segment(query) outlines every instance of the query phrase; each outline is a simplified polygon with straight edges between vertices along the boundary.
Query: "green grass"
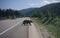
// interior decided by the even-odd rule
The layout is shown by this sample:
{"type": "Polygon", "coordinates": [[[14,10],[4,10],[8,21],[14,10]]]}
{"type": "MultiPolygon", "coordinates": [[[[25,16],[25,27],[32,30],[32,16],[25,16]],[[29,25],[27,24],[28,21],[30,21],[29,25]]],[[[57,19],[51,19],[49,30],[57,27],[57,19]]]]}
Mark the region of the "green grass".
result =
{"type": "Polygon", "coordinates": [[[60,27],[55,26],[51,24],[45,25],[47,24],[42,24],[40,19],[36,18],[32,18],[33,21],[37,23],[40,27],[42,27],[47,30],[47,32],[51,35],[55,36],[56,38],[60,38],[60,27]]]}
{"type": "Polygon", "coordinates": [[[5,20],[10,18],[5,17],[1,17],[0,20],[5,20]]]}

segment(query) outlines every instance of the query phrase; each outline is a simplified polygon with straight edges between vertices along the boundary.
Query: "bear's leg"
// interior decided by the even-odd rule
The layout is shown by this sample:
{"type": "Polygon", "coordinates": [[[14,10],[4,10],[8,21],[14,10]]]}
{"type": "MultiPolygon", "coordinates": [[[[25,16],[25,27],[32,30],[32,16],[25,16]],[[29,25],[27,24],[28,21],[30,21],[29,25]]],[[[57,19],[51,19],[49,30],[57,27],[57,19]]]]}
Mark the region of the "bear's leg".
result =
{"type": "Polygon", "coordinates": [[[29,23],[30,25],[31,27],[31,23],[29,23]]]}

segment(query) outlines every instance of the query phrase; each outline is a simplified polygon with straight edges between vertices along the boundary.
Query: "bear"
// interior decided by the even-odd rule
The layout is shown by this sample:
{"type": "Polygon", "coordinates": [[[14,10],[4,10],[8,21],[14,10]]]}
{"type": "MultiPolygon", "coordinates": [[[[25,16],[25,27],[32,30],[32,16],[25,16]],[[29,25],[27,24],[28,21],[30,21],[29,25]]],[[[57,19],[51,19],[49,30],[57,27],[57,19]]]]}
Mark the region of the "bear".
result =
{"type": "Polygon", "coordinates": [[[29,25],[27,24],[31,25],[32,22],[33,24],[32,20],[24,20],[22,24],[24,25],[26,24],[29,25]]]}

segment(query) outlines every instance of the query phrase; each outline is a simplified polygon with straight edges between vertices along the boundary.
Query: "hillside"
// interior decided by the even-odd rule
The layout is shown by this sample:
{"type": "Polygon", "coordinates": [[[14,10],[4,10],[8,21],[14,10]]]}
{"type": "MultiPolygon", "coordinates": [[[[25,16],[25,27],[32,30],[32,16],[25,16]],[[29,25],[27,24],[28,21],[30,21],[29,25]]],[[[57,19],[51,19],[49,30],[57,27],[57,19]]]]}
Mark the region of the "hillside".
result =
{"type": "MultiPolygon", "coordinates": [[[[60,3],[52,3],[54,4],[50,4],[39,8],[33,11],[30,15],[30,17],[34,17],[38,19],[35,19],[36,23],[37,21],[39,25],[44,27],[46,28],[51,35],[55,36],[55,38],[60,38],[60,29],[59,31],[60,27],[60,3]],[[42,25],[40,25],[40,24],[41,24],[42,25]]],[[[34,20],[34,19],[33,18],[33,20],[34,20]]]]}
{"type": "MultiPolygon", "coordinates": [[[[60,16],[60,3],[52,3],[54,4],[50,4],[39,8],[34,11],[35,12],[39,13],[41,15],[42,14],[46,16],[47,16],[51,15],[49,16],[60,16]],[[48,15],[48,14],[49,14],[49,15],[48,15]]],[[[37,13],[36,16],[38,16],[37,13]]]]}
{"type": "Polygon", "coordinates": [[[28,9],[23,9],[19,11],[24,15],[31,12],[32,11],[36,9],[37,8],[26,8],[28,9]]]}

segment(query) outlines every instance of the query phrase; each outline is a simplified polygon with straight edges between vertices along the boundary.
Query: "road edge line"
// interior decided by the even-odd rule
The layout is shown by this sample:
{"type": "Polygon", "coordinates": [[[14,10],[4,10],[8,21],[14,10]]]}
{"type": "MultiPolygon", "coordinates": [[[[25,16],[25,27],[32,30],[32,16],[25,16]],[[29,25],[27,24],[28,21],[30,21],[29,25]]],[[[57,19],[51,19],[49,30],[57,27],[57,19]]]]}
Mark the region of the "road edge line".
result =
{"type": "Polygon", "coordinates": [[[1,33],[0,34],[1,35],[10,30],[19,24],[21,22],[18,22],[18,23],[12,26],[1,33]]]}

